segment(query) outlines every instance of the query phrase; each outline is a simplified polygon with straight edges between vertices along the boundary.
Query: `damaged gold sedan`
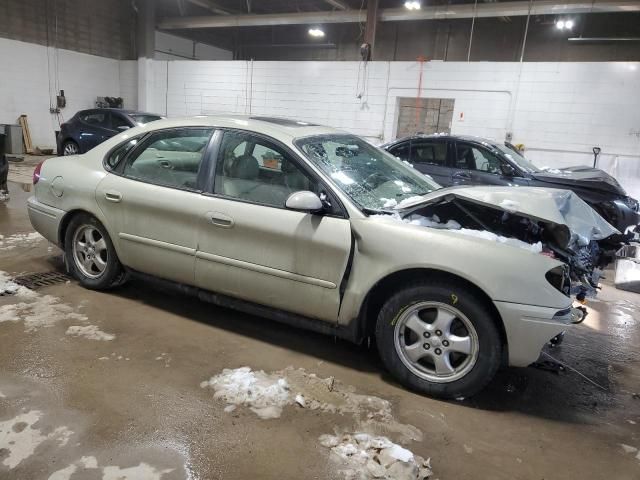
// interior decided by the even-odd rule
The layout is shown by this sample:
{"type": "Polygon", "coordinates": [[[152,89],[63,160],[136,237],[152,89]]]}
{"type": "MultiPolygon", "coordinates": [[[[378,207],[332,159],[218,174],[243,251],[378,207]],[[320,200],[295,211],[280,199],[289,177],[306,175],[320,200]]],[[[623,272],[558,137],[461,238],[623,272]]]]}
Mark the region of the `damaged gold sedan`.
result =
{"type": "Polygon", "coordinates": [[[131,276],[174,286],[201,299],[358,342],[374,337],[384,365],[405,386],[430,395],[447,398],[473,395],[488,383],[502,363],[523,367],[536,361],[544,344],[582,318],[582,312],[572,307],[571,294],[589,295],[597,284],[597,271],[606,261],[606,239],[616,231],[579,198],[560,190],[469,187],[443,189],[430,179],[358,137],[309,123],[262,117],[201,117],[158,121],[126,131],[83,155],[46,160],[34,173],[35,194],[27,203],[33,228],[65,250],[68,269],[86,288],[103,289],[117,286],[131,276]]]}

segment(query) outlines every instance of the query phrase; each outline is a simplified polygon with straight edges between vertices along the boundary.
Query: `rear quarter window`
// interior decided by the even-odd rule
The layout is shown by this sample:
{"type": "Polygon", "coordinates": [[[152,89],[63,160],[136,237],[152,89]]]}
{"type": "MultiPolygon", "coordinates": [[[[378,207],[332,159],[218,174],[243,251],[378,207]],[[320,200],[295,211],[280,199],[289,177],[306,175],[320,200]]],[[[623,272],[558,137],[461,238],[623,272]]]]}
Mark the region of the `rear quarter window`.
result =
{"type": "Polygon", "coordinates": [[[139,138],[134,138],[118,146],[107,155],[105,162],[105,167],[109,170],[115,169],[122,160],[133,148],[137,145],[139,138]]]}

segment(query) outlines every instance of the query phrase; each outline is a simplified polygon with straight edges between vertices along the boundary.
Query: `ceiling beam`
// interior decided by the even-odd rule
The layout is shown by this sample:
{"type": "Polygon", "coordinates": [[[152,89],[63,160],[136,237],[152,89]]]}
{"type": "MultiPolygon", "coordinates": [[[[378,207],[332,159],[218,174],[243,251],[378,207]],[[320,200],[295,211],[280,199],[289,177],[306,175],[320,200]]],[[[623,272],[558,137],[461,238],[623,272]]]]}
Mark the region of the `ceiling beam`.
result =
{"type": "MultiPolygon", "coordinates": [[[[319,12],[305,12],[266,14],[254,14],[163,18],[158,25],[158,29],[190,29],[236,27],[274,26],[285,25],[347,23],[366,22],[366,10],[362,11],[351,9],[319,12]]],[[[379,21],[385,22],[394,21],[458,19],[480,17],[526,16],[529,12],[529,2],[512,1],[508,2],[488,3],[478,4],[474,12],[474,4],[460,4],[436,6],[425,6],[419,11],[410,11],[404,8],[379,9],[379,21]]],[[[575,0],[566,0],[561,2],[556,0],[538,0],[532,3],[531,15],[562,15],[584,13],[623,12],[640,12],[640,2],[636,0],[597,0],[593,1],[575,0]]],[[[211,4],[210,0],[188,0],[192,3],[199,4],[205,2],[211,4]]]]}
{"type": "Polygon", "coordinates": [[[230,15],[238,12],[231,11],[221,6],[216,2],[211,0],[185,0],[193,4],[208,10],[219,15],[230,15]]]}

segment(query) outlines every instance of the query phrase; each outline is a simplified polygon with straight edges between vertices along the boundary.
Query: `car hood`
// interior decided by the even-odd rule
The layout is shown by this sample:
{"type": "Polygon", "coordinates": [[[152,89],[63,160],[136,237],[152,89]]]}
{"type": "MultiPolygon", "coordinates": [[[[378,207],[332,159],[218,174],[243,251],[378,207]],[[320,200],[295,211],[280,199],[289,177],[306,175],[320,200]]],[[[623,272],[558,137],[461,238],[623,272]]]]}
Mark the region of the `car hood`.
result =
{"type": "Polygon", "coordinates": [[[514,214],[554,226],[564,226],[567,230],[558,238],[561,248],[567,248],[576,243],[583,245],[593,240],[601,240],[620,233],[574,192],[555,188],[478,186],[468,187],[463,186],[440,189],[410,201],[402,202],[397,209],[404,217],[430,204],[461,200],[484,206],[494,210],[501,210],[510,214],[514,214]]]}
{"type": "Polygon", "coordinates": [[[530,174],[534,179],[543,182],[550,183],[556,185],[564,185],[568,188],[575,188],[575,187],[613,193],[622,196],[626,196],[626,192],[620,185],[614,177],[599,169],[586,166],[576,166],[560,169],[548,169],[541,172],[530,174]]]}

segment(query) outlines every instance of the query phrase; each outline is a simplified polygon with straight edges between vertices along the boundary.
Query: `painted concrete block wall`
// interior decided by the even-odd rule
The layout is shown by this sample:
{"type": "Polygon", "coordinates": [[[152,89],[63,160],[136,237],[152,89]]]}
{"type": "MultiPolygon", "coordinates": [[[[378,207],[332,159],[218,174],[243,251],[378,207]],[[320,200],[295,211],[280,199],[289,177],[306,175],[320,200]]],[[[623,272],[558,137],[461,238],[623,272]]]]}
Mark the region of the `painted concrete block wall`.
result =
{"type": "Polygon", "coordinates": [[[358,62],[258,62],[228,61],[224,62],[156,61],[153,68],[158,78],[154,92],[158,111],[169,116],[226,113],[286,116],[342,128],[378,143],[395,138],[399,97],[455,98],[455,107],[451,129],[453,133],[483,136],[503,140],[509,131],[513,133],[513,143],[525,143],[528,157],[541,166],[559,167],[593,163],[592,146],[600,146],[603,150],[598,165],[617,176],[628,190],[640,197],[640,62],[582,63],[448,62],[371,62],[366,67],[358,62]],[[167,84],[163,99],[162,82],[167,84]]]}
{"type": "Polygon", "coordinates": [[[58,118],[49,113],[50,104],[54,103],[57,90],[64,89],[68,104],[62,111],[60,121],[69,118],[79,110],[93,107],[97,96],[120,96],[121,74],[121,62],[117,60],[63,50],[55,51],[44,46],[0,38],[0,63],[3,67],[0,82],[0,123],[15,124],[22,113],[28,115],[32,140],[35,146],[50,147],[55,145],[54,131],[59,129],[58,118]]]}

